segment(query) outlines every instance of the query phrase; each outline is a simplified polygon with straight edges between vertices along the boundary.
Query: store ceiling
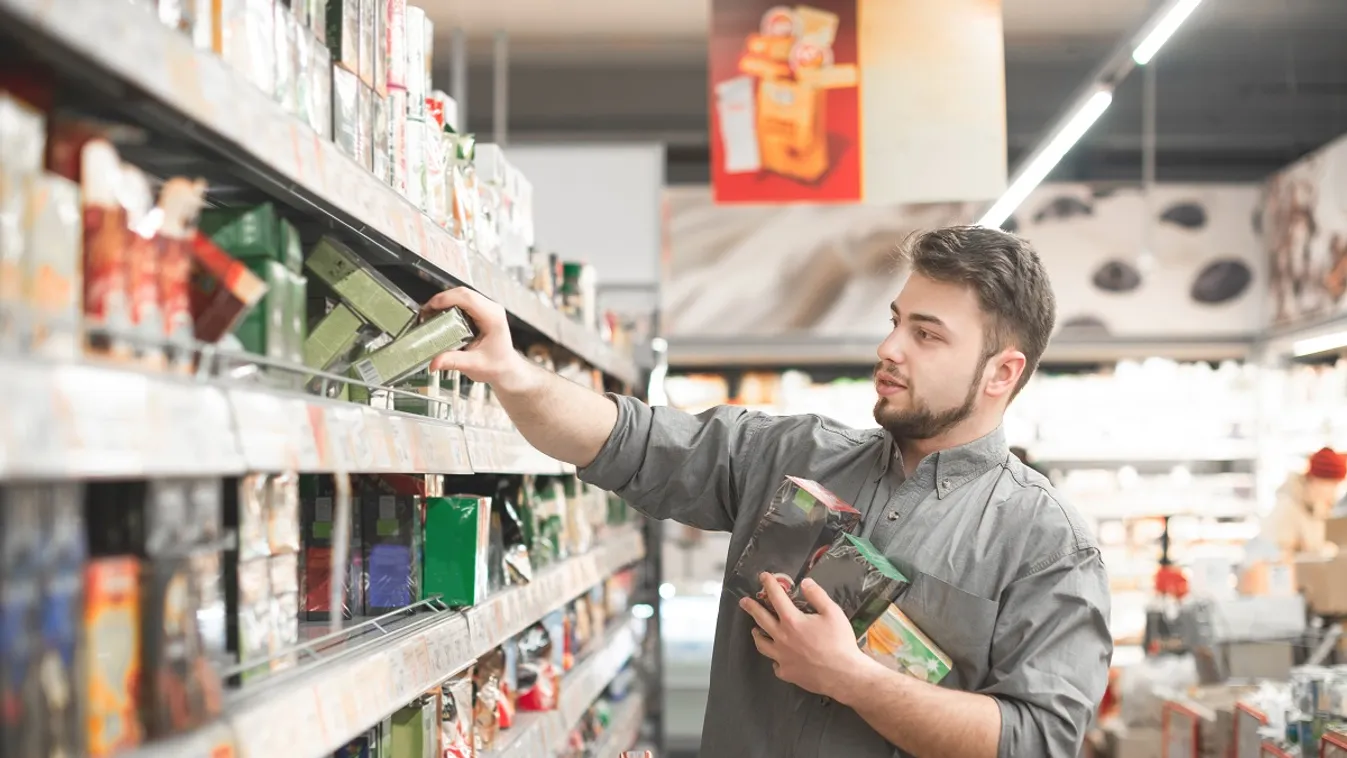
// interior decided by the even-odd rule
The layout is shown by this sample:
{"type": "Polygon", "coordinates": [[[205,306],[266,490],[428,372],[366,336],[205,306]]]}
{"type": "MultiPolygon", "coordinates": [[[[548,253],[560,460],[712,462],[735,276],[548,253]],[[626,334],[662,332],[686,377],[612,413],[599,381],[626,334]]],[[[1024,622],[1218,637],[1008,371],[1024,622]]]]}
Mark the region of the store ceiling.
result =
{"type": "MultiPolygon", "coordinates": [[[[707,156],[705,35],[708,19],[707,0],[424,0],[440,34],[437,81],[447,89],[449,30],[462,27],[470,38],[468,128],[489,135],[492,131],[491,39],[498,30],[508,34],[510,55],[508,132],[510,141],[662,141],[670,144],[670,181],[704,181],[707,156]]],[[[1159,176],[1170,180],[1255,180],[1347,130],[1347,0],[1207,0],[1156,62],[1159,176]]],[[[1148,16],[1149,0],[1005,0],[1009,158],[1032,146],[1077,85],[1123,36],[1135,30],[1148,16]]],[[[1133,179],[1140,174],[1141,76],[1135,73],[1118,92],[1114,107],[1059,171],[1058,179],[1133,179]]]]}

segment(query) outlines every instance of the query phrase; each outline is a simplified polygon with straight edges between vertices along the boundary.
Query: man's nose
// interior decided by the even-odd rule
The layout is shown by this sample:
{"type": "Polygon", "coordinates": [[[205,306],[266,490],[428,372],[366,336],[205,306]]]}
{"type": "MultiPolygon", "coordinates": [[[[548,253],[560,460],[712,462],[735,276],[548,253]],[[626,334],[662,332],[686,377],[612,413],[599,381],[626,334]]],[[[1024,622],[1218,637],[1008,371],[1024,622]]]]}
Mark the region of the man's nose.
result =
{"type": "Polygon", "coordinates": [[[901,343],[901,336],[896,329],[880,343],[876,351],[877,355],[883,362],[900,365],[904,362],[905,356],[904,349],[901,343]]]}

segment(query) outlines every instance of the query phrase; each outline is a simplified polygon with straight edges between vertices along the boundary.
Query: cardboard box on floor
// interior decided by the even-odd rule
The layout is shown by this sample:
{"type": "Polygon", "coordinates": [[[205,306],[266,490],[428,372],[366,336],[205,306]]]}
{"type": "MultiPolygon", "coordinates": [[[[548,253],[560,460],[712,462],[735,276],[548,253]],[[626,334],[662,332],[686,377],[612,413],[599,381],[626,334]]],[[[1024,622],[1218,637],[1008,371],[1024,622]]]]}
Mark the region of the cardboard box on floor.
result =
{"type": "Polygon", "coordinates": [[[1347,615],[1347,550],[1343,553],[1331,560],[1298,560],[1296,572],[1301,591],[1309,607],[1316,613],[1323,615],[1347,615]]]}

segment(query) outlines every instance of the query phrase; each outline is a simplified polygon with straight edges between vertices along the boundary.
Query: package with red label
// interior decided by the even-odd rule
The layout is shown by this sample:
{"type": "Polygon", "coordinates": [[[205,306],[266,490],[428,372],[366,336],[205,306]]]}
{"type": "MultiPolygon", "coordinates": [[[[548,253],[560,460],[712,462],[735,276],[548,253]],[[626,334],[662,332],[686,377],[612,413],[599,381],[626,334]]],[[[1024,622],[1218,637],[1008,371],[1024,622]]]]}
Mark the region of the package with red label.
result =
{"type": "Polygon", "coordinates": [[[129,232],[126,236],[125,261],[131,332],[134,336],[132,348],[137,359],[147,367],[158,369],[163,367],[164,357],[159,341],[163,331],[163,326],[158,287],[159,250],[157,240],[163,219],[162,212],[156,211],[148,177],[136,167],[123,163],[117,189],[119,201],[126,215],[126,221],[129,232]]]}
{"type": "Polygon", "coordinates": [[[261,301],[269,287],[244,264],[226,253],[207,236],[198,232],[192,236],[190,251],[193,265],[189,299],[195,338],[201,342],[213,343],[230,334],[247,313],[261,301]]]}
{"type": "Polygon", "coordinates": [[[193,266],[192,248],[197,219],[203,203],[206,186],[204,181],[173,177],[161,189],[157,209],[162,221],[156,241],[158,256],[158,290],[163,337],[171,347],[170,368],[180,373],[191,370],[191,348],[194,335],[191,290],[193,266]]]}
{"type": "Polygon", "coordinates": [[[796,477],[786,477],[767,506],[727,582],[726,589],[741,597],[762,597],[762,583],[758,576],[765,572],[774,576],[789,594],[840,535],[855,531],[861,520],[860,512],[817,483],[796,477]]]}
{"type": "Polygon", "coordinates": [[[440,736],[441,758],[473,758],[476,754],[473,739],[473,706],[474,668],[468,670],[450,679],[441,686],[439,730],[440,736]]]}
{"type": "Polygon", "coordinates": [[[553,661],[553,647],[556,643],[542,625],[536,623],[518,637],[519,650],[517,708],[521,711],[548,711],[557,709],[560,690],[560,673],[553,661]]]}

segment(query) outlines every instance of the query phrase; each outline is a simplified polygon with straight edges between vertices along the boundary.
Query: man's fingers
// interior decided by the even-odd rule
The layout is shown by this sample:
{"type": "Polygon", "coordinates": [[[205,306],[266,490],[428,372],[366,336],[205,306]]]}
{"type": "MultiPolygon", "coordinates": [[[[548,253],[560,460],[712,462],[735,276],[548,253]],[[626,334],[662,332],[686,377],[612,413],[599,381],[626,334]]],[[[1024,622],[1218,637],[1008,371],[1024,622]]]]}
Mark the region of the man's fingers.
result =
{"type": "Polygon", "coordinates": [[[441,311],[457,306],[476,321],[495,303],[469,287],[458,287],[438,293],[425,303],[421,310],[422,316],[441,311]]]}
{"type": "Polygon", "coordinates": [[[739,605],[752,617],[758,626],[769,636],[774,638],[777,636],[779,622],[775,616],[766,608],[751,598],[742,598],[739,605]]]}
{"type": "Polygon", "coordinates": [[[778,653],[775,642],[765,634],[762,630],[754,628],[751,632],[754,643],[759,653],[774,661],[778,661],[778,653]]]}
{"type": "Polygon", "coordinates": [[[435,357],[431,362],[428,370],[435,371],[459,371],[471,377],[482,367],[482,357],[479,353],[469,350],[461,350],[443,353],[435,357]]]}
{"type": "Polygon", "coordinates": [[[779,582],[770,574],[764,572],[760,577],[763,583],[764,590],[771,605],[781,620],[785,622],[790,622],[801,615],[779,582]]]}
{"type": "Polygon", "coordinates": [[[818,614],[825,616],[842,613],[841,609],[814,580],[806,578],[800,585],[801,593],[811,606],[818,614]]]}

